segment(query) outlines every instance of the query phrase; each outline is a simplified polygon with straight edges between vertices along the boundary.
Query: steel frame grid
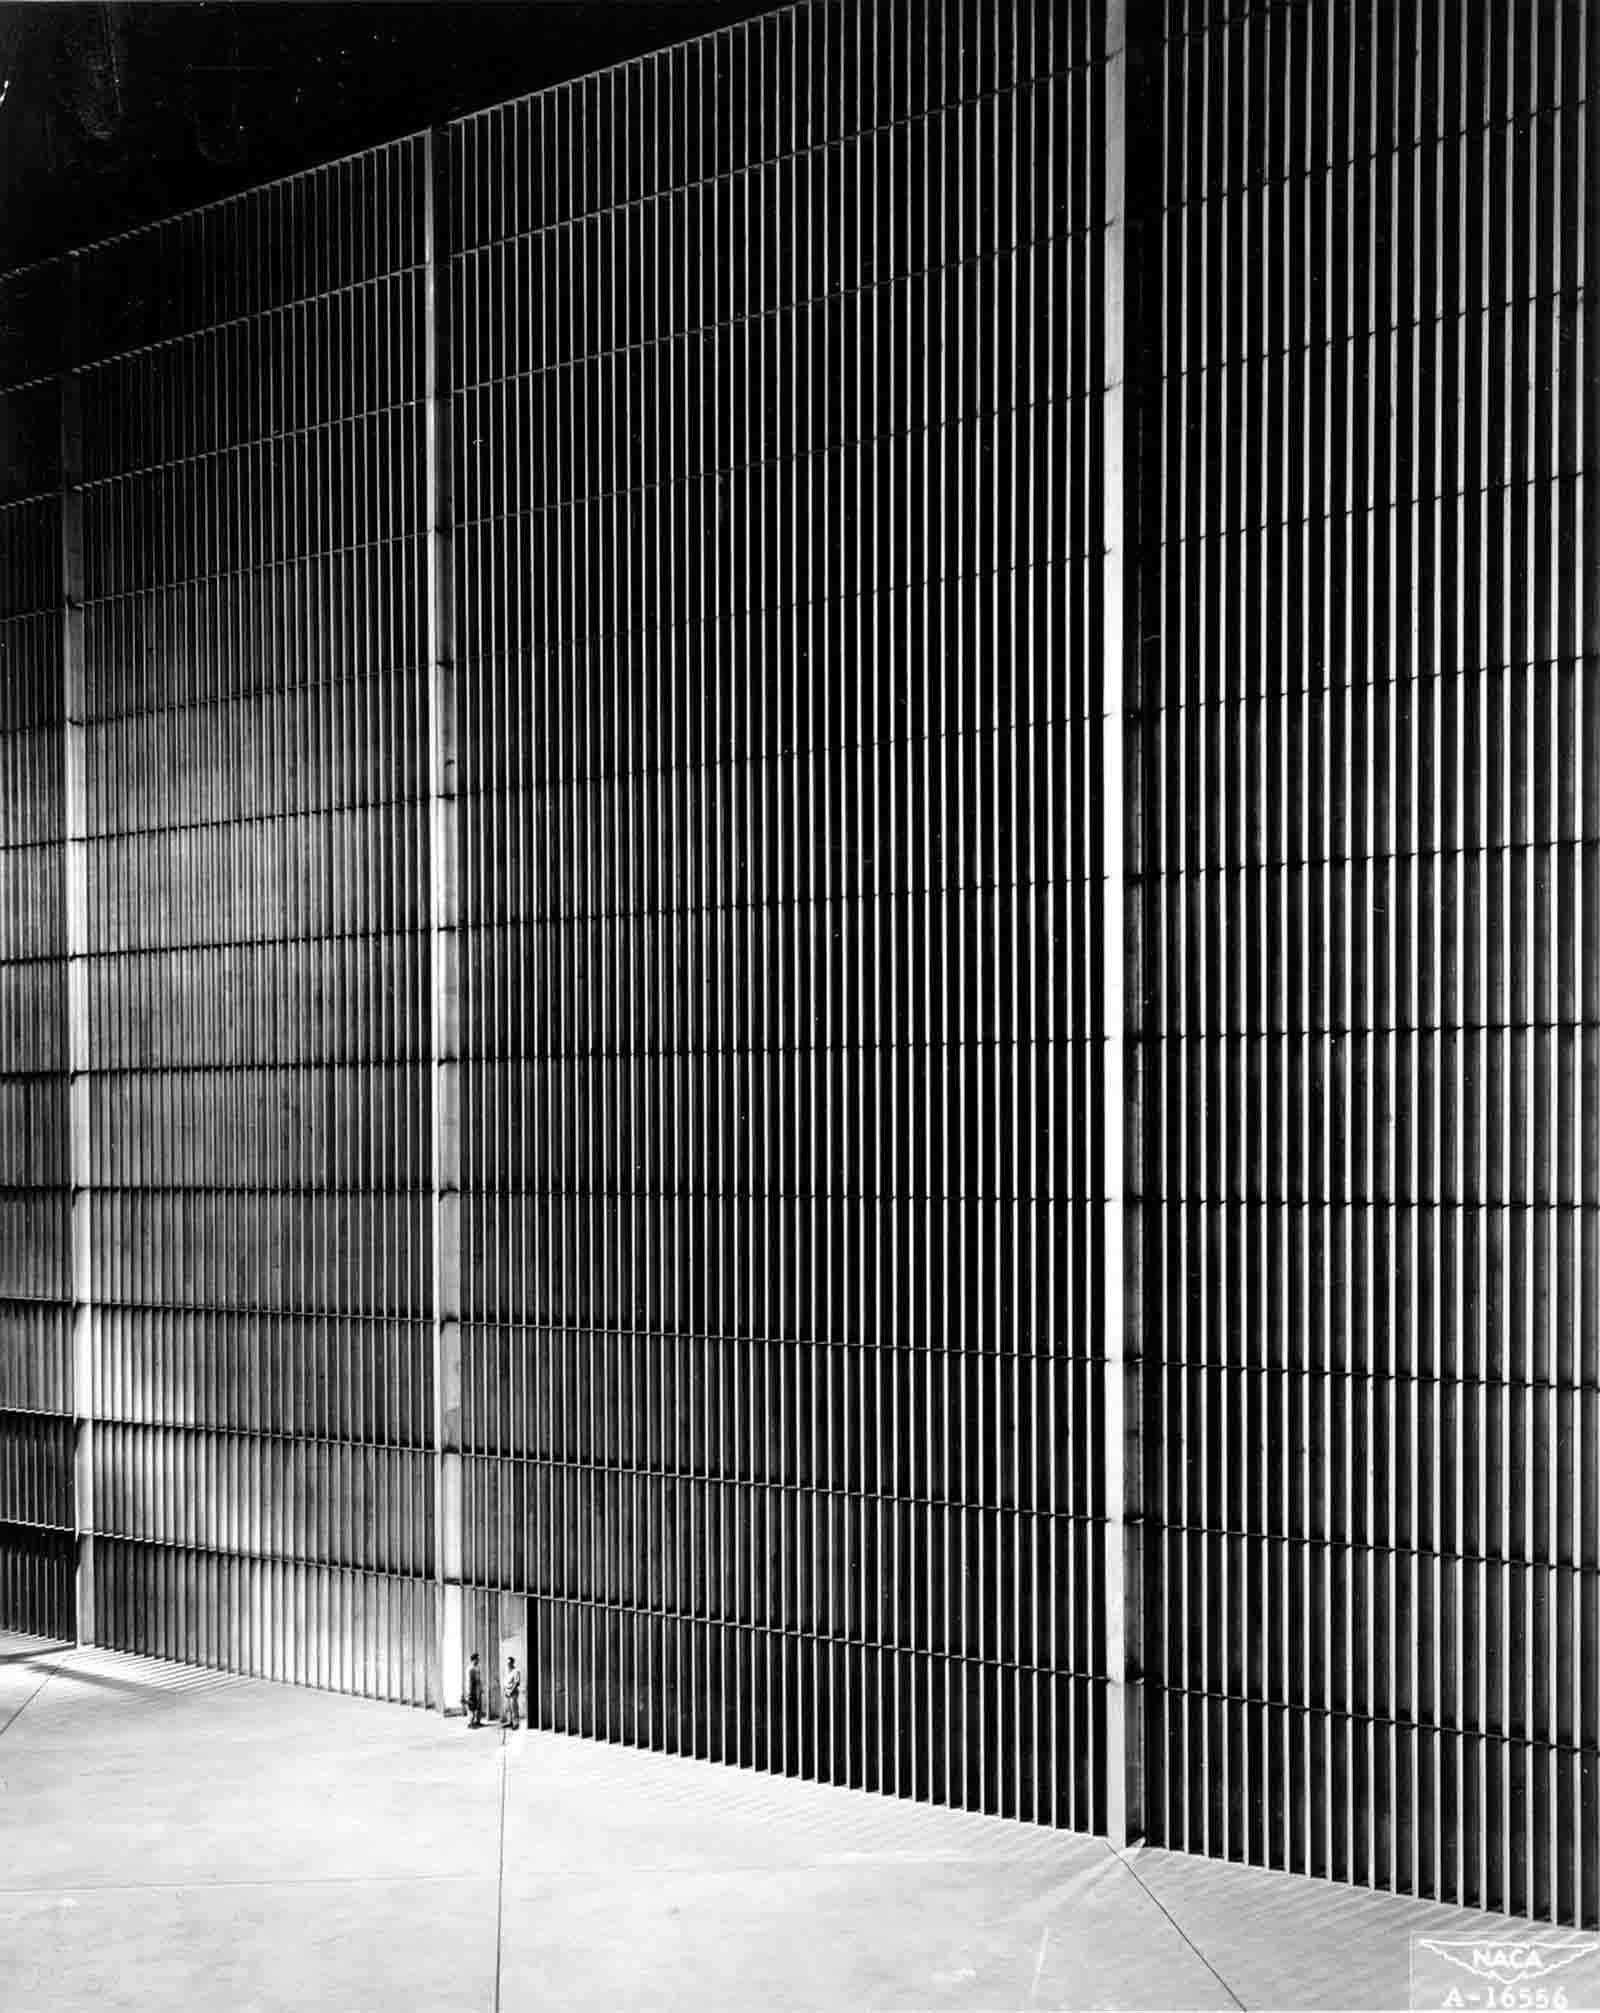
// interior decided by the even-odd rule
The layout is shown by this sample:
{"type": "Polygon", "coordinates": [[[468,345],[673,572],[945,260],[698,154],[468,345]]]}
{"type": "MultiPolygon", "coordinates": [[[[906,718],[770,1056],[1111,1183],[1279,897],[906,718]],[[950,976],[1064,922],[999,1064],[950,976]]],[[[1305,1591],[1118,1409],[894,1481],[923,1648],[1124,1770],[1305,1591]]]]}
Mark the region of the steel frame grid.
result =
{"type": "Polygon", "coordinates": [[[1600,1525],[1591,1102],[1594,764],[1589,667],[1596,637],[1593,318],[1595,21],[1585,7],[1317,5],[1170,9],[1161,60],[1166,136],[1150,207],[1168,310],[1147,406],[1160,522],[1148,533],[1152,701],[1143,724],[1148,833],[1145,1386],[1152,1498],[1147,1600],[1149,1836],[1162,1843],[1594,1928],[1600,1918],[1600,1525]]]}
{"type": "Polygon", "coordinates": [[[74,1613],[74,1393],[70,1059],[66,1044],[68,791],[64,756],[62,407],[55,373],[60,357],[61,287],[55,268],[37,268],[0,279],[0,427],[7,450],[0,471],[0,1025],[6,1032],[0,1059],[0,1611],[30,1633],[70,1639],[74,1613]]]}
{"type": "Polygon", "coordinates": [[[907,16],[810,7],[460,123],[454,260],[460,693],[465,1539],[479,1637],[492,1641],[505,1589],[533,1592],[534,1710],[549,1724],[1059,1822],[1105,1823],[1101,1431],[1097,712],[1091,693],[1098,573],[1098,323],[1072,307],[1094,297],[1100,245],[1096,72],[1072,14],[1030,7],[907,16]],[[1084,953],[1035,958],[1060,931],[1084,953]]]}
{"type": "MultiPolygon", "coordinates": [[[[88,1029],[92,1196],[97,1353],[100,1554],[151,1646],[327,1681],[440,1698],[466,1639],[492,1644],[532,1598],[536,1710],[551,1724],[1592,1924],[1595,1919],[1595,1470],[1585,1084],[1592,534],[1592,27],[1585,4],[1440,6],[1409,43],[1384,4],[1173,6],[1149,43],[1091,8],[801,7],[96,249],[83,263],[84,672],[80,891],[98,948],[0,966],[48,1050],[56,1011],[88,1029]],[[1135,93],[1165,121],[1165,146],[1136,152],[1113,116],[1135,93]],[[378,1552],[345,1562],[345,1520],[378,1503],[378,1552]],[[203,1140],[188,1185],[158,1180],[164,1142],[203,1140]],[[215,898],[146,938],[178,878],[215,898]],[[287,1077],[291,1126],[251,1125],[287,1077]],[[1516,1652],[1466,1656],[1503,1615],[1516,1652]],[[51,1006],[63,961],[88,1006],[51,1006]],[[1328,1069],[1363,1087],[1348,1121],[1328,1069]]],[[[52,278],[14,276],[6,420],[48,515],[52,278]]],[[[51,1309],[32,1302],[0,1369],[23,1395],[13,1495],[60,1504],[31,1414],[80,1417],[51,1309]]],[[[0,746],[40,824],[2,856],[52,858],[50,726],[0,746]]],[[[61,627],[49,583],[4,639],[47,656],[61,627]]],[[[6,1079],[0,1134],[39,1150],[35,1084],[6,1079]]],[[[55,1583],[6,1524],[13,1585],[55,1583]]]]}
{"type": "Polygon", "coordinates": [[[388,1696],[437,1701],[431,1256],[424,1235],[433,1178],[427,913],[415,894],[428,860],[422,459],[412,418],[423,396],[419,144],[403,143],[225,205],[133,236],[71,261],[83,308],[62,400],[77,461],[67,498],[82,527],[82,589],[67,589],[70,992],[64,1015],[74,1074],[78,1628],[103,1643],[388,1696]]]}

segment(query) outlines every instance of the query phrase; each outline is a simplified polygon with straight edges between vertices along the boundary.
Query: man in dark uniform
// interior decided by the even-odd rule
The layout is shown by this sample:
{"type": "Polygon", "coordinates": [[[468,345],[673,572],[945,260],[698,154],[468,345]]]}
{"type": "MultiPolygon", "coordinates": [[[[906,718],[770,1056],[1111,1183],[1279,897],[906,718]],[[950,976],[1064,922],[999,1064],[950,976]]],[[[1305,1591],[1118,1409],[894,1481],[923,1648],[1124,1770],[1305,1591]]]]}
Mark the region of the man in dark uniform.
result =
{"type": "Polygon", "coordinates": [[[466,1678],[464,1703],[469,1716],[469,1725],[474,1728],[481,1727],[483,1720],[483,1706],[484,1700],[483,1681],[478,1652],[472,1652],[466,1678]]]}

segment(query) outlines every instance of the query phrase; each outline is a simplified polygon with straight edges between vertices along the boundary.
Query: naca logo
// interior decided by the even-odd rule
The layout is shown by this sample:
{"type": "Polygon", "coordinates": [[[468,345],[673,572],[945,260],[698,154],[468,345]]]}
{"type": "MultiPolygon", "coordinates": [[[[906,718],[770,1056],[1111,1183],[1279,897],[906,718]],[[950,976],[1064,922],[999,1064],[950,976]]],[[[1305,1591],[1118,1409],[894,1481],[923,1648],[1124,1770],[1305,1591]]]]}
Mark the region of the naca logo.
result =
{"type": "Polygon", "coordinates": [[[1560,2013],[1581,2003],[1600,2012],[1600,1961],[1600,1939],[1567,1937],[1545,1942],[1522,1938],[1474,1938],[1434,1939],[1412,1938],[1412,2004],[1455,2009],[1527,2009],[1527,2013],[1560,2013]],[[1593,1961],[1576,1975],[1569,1969],[1585,1957],[1593,1961]],[[1430,1978],[1425,1973],[1430,1960],[1437,1961],[1430,1978]]]}
{"type": "Polygon", "coordinates": [[[1496,1984],[1531,1983],[1562,1970],[1585,1955],[1594,1955],[1600,1945],[1591,1941],[1558,1944],[1500,1941],[1439,1941],[1419,1937],[1418,1945],[1484,1981],[1496,1984]]]}

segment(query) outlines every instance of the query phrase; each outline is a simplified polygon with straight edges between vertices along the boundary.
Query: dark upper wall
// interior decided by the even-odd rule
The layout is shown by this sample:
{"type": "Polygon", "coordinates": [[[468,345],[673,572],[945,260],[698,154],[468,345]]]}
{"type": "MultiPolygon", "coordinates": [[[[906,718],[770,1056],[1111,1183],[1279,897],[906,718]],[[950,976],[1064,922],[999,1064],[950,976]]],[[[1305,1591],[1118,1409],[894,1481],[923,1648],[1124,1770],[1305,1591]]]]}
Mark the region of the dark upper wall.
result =
{"type": "Polygon", "coordinates": [[[262,0],[262,5],[67,1],[59,5],[0,5],[0,270],[70,248],[441,120],[768,10],[772,0],[382,0],[262,0]]]}

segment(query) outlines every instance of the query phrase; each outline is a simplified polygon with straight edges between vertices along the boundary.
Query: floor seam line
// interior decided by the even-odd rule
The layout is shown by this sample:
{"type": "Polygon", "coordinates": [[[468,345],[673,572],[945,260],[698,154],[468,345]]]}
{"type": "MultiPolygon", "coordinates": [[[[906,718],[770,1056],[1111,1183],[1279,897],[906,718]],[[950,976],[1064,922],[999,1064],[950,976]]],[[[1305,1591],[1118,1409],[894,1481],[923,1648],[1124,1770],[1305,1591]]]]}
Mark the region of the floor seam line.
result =
{"type": "Polygon", "coordinates": [[[504,1878],[505,1872],[505,1839],[507,1784],[507,1734],[502,1728],[500,1780],[500,1801],[496,1933],[496,1951],[494,2001],[494,2013],[500,2013],[502,1984],[504,1878]]]}
{"type": "Polygon", "coordinates": [[[1112,1846],[1113,1857],[1126,1868],[1142,1891],[1152,1902],[1175,1929],[1184,1943],[1222,1987],[1240,2013],[1245,2013],[1245,2004],[1228,1981],[1187,1933],[1177,1919],[1142,1878],[1128,1855],[1112,1846]]]}

